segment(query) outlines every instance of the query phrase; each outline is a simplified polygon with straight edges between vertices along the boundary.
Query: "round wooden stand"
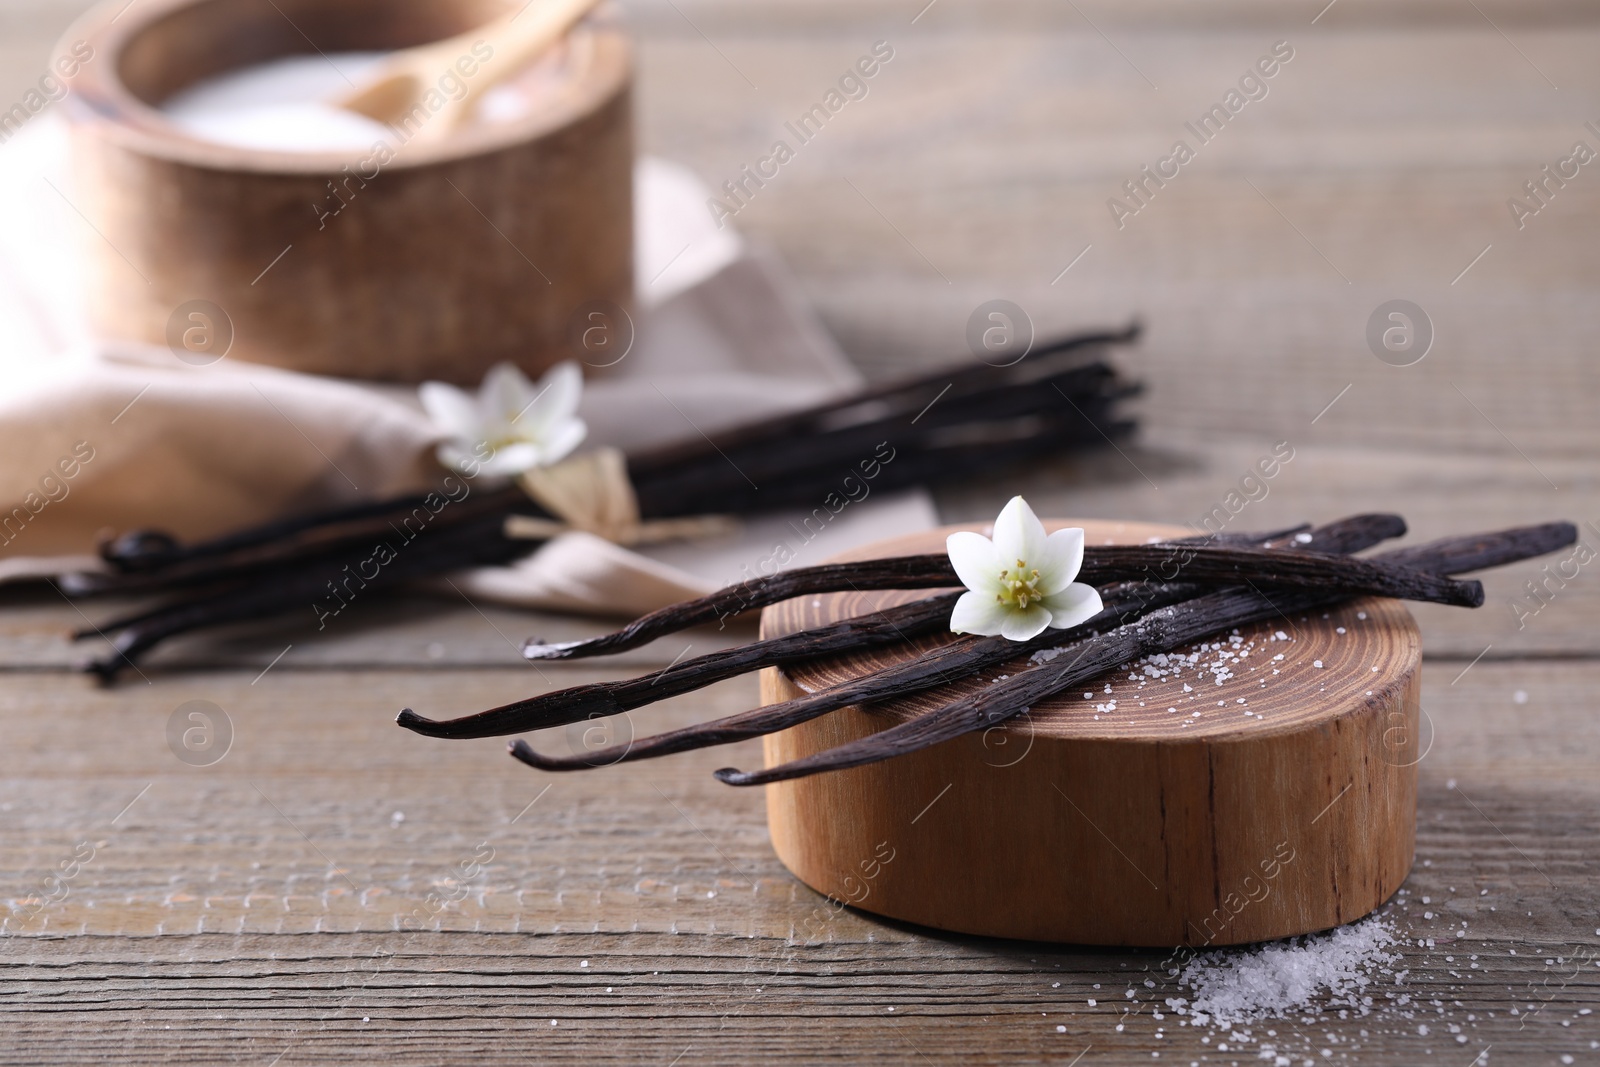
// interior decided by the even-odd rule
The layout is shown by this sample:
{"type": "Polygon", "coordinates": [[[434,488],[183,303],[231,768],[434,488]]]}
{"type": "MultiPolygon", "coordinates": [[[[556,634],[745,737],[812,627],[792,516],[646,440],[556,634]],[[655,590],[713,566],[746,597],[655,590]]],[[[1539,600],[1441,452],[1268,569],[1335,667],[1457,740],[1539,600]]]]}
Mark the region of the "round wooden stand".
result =
{"type": "Polygon", "coordinates": [[[75,203],[89,220],[90,306],[101,334],[174,347],[176,356],[197,364],[222,355],[314,373],[403,381],[438,379],[476,385],[494,362],[510,361],[533,373],[584,352],[573,338],[632,301],[631,47],[622,31],[604,16],[590,17],[540,67],[548,76],[540,105],[521,118],[469,126],[433,141],[394,134],[383,151],[285,153],[213,144],[190,135],[156,110],[171,95],[209,76],[287,55],[401,49],[466,31],[521,5],[522,0],[143,0],[108,0],[67,31],[61,51],[80,41],[92,50],[63,104],[72,128],[75,203]]]}
{"type": "MultiPolygon", "coordinates": [[[[963,933],[1078,943],[1133,946],[1220,945],[1279,938],[1348,923],[1372,911],[1398,889],[1413,862],[1421,642],[1411,614],[1396,600],[1366,599],[1333,609],[1275,619],[1182,651],[1199,657],[1163,678],[1136,664],[1050,699],[1003,726],[879,764],[767,786],[769,825],[776,852],[795,875],[818,891],[884,916],[963,933]]],[[[931,709],[974,682],[868,709],[851,707],[765,739],[769,767],[862,737],[931,709]]],[[[805,597],[772,606],[762,616],[763,637],[784,633],[916,598],[915,591],[805,597]]],[[[823,665],[762,672],[762,699],[769,704],[828,686],[889,662],[889,654],[874,652],[823,665]]],[[[1089,543],[1135,543],[1189,532],[1139,523],[1056,521],[1047,527],[1082,525],[1089,543]]],[[[950,528],[872,545],[844,558],[866,558],[941,550],[950,528]]],[[[939,634],[912,645],[923,652],[949,639],[939,634]]],[[[1027,665],[1018,663],[985,675],[978,685],[1027,665]]]]}

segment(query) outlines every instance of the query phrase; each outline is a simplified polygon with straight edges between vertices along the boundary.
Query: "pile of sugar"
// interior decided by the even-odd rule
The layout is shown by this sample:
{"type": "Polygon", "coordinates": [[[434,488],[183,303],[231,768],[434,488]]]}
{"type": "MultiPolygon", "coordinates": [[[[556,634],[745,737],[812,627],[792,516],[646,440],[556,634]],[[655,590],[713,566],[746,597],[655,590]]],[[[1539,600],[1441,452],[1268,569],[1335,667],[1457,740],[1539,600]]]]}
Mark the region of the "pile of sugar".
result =
{"type": "Polygon", "coordinates": [[[215,76],[185,90],[163,104],[164,115],[190,133],[213,142],[251,148],[292,151],[322,151],[371,148],[374,143],[392,136],[388,126],[327,103],[372,73],[384,57],[382,53],[341,53],[331,56],[292,56],[215,76]]]}
{"type": "MultiPolygon", "coordinates": [[[[353,52],[311,56],[291,56],[224,73],[183,90],[161,106],[167,118],[197,137],[221,144],[277,151],[342,151],[371,150],[377,142],[394,142],[397,134],[388,126],[330,103],[370,78],[387,57],[386,53],[353,52]]],[[[510,81],[487,90],[477,108],[477,117],[491,123],[520,119],[533,106],[525,87],[510,81]]]]}
{"type": "Polygon", "coordinates": [[[1219,950],[1200,955],[1183,967],[1178,984],[1193,991],[1193,999],[1169,998],[1166,1002],[1178,1015],[1188,1015],[1195,1026],[1211,1023],[1224,1030],[1255,1021],[1335,1008],[1366,1016],[1372,1011],[1373,997],[1366,991],[1376,978],[1391,975],[1401,956],[1390,950],[1399,939],[1388,919],[1376,917],[1322,934],[1299,937],[1242,952],[1219,950]]]}

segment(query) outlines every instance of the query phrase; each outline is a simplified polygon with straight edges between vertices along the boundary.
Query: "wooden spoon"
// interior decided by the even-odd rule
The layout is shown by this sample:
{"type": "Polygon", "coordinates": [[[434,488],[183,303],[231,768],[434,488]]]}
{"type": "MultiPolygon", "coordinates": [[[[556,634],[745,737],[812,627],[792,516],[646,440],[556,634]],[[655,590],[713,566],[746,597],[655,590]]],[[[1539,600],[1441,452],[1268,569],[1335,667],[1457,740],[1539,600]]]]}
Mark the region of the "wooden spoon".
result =
{"type": "Polygon", "coordinates": [[[405,128],[416,138],[431,139],[459,127],[485,92],[521,71],[555,44],[600,1],[596,0],[533,0],[513,13],[454,37],[395,52],[385,59],[364,85],[333,101],[334,105],[384,123],[405,128]],[[445,100],[438,110],[429,110],[424,98],[434,90],[445,100]],[[486,46],[493,51],[485,57],[486,46]]]}

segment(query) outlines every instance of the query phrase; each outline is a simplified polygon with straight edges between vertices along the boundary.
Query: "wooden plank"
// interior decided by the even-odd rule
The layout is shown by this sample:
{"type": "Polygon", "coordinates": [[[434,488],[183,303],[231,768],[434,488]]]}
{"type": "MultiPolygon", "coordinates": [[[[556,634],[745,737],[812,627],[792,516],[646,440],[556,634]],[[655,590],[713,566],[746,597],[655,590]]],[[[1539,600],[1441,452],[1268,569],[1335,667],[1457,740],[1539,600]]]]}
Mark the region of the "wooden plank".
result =
{"type": "Polygon", "coordinates": [[[1412,26],[1466,26],[1484,28],[1486,16],[1497,25],[1515,28],[1593,23],[1598,12],[1593,4],[1575,0],[1537,5],[1516,4],[1513,0],[1479,0],[1482,13],[1448,0],[1346,0],[1319,19],[1328,1],[1287,4],[1265,0],[1212,0],[1200,5],[1178,0],[1141,0],[1064,5],[1047,0],[990,0],[982,4],[894,0],[629,0],[624,5],[633,21],[650,35],[696,36],[696,30],[738,37],[775,37],[797,33],[830,34],[842,29],[903,27],[912,23],[925,32],[993,32],[997,30],[1084,30],[1088,24],[1129,30],[1178,29],[1194,32],[1221,28],[1307,26],[1316,18],[1318,26],[1353,28],[1412,26]]]}
{"type": "MultiPolygon", "coordinates": [[[[1106,207],[1123,183],[1163,156],[1194,121],[1276,37],[1263,31],[1209,33],[1202,48],[1186,35],[1150,33],[1122,39],[1136,70],[1093,34],[962,34],[897,38],[895,60],[736,215],[737,226],[779,245],[849,352],[879,376],[965,355],[964,325],[979,302],[1002,295],[1028,309],[1040,333],[1140,316],[1151,330],[1135,361],[1152,386],[1143,406],[1148,422],[1206,433],[1286,433],[1314,416],[1349,384],[1351,396],[1323,420],[1347,444],[1580,456],[1594,441],[1581,399],[1600,386],[1589,349],[1596,322],[1581,281],[1595,274],[1600,183],[1575,178],[1519,232],[1506,201],[1582,137],[1600,85],[1585,58],[1597,44],[1591,30],[1527,33],[1518,39],[1531,64],[1493,31],[1439,33],[1334,32],[1296,39],[1297,55],[1244,112],[1119,230],[1106,207]],[[1365,326],[1379,304],[1400,297],[1422,305],[1438,334],[1431,356],[1411,368],[1387,366],[1368,351],[1365,326]]],[[[702,40],[647,42],[642,56],[645,146],[685,160],[716,187],[763,157],[871,39],[720,42],[726,63],[702,40]],[[760,70],[758,92],[737,71],[760,70]]]]}
{"type": "Polygon", "coordinates": [[[1253,1063],[1262,1043],[1322,1063],[1321,1048],[1334,1049],[1333,1062],[1370,1064],[1465,1063],[1492,1045],[1489,1062],[1559,1062],[1559,1054],[1592,1055],[1593,1017],[1577,1014],[1598,995],[1593,970],[1562,984],[1581,945],[1545,942],[1533,956],[1500,939],[1405,950],[1415,996],[1424,975],[1441,977],[1441,1005],[1322,1025],[1277,1020],[1257,1041],[1222,1052],[1231,1034],[1182,1028],[1161,1001],[1173,988],[1143,986],[1155,957],[1060,951],[1035,945],[968,945],[921,937],[863,947],[836,943],[794,950],[781,941],[633,934],[615,937],[428,934],[407,941],[364,935],[191,937],[124,943],[133,953],[114,955],[94,939],[9,946],[0,970],[8,1001],[8,1037],[0,1063],[31,1064],[130,1058],[178,1063],[363,1061],[504,1064],[541,1062],[746,1064],[757,1058],[784,1063],[857,1062],[870,1055],[915,1063],[1068,1062],[1090,1049],[1082,1063],[1176,1062],[1253,1063]],[[1546,967],[1544,953],[1560,953],[1565,963],[1546,967]],[[65,1030],[62,1019],[87,1020],[65,1030]]]}
{"type": "MultiPolygon", "coordinates": [[[[790,934],[795,887],[768,850],[760,793],[723,787],[708,776],[714,767],[759,763],[754,743],[617,769],[551,777],[535,774],[503,755],[503,741],[438,742],[417,738],[390,723],[401,705],[435,716],[484,707],[538,690],[518,671],[273,673],[254,685],[247,674],[196,675],[106,693],[74,678],[48,675],[0,678],[10,743],[3,756],[8,824],[0,899],[19,901],[78,840],[105,841],[62,900],[24,923],[13,915],[9,932],[148,935],[161,932],[279,932],[391,928],[487,840],[494,850],[493,875],[436,924],[478,930],[673,929],[776,935],[790,934]],[[232,747],[219,763],[200,769],[180,762],[166,734],[180,704],[210,700],[232,722],[232,747]]],[[[1592,867],[1593,844],[1544,838],[1570,814],[1578,819],[1597,788],[1586,755],[1600,739],[1587,688],[1600,666],[1588,663],[1506,664],[1479,662],[1454,686],[1457,664],[1428,667],[1422,704],[1440,734],[1427,768],[1508,799],[1489,813],[1525,823],[1518,845],[1567,883],[1592,867]],[[1550,819],[1531,821],[1526,798],[1538,798],[1550,819]]],[[[741,679],[628,716],[637,731],[665,728],[754,703],[753,679],[741,679]]],[[[1479,835],[1472,842],[1519,880],[1503,841],[1479,835]]],[[[1440,784],[1424,774],[1425,807],[1438,808],[1440,784]]],[[[595,678],[595,672],[549,669],[560,683],[595,678]]],[[[533,743],[561,750],[566,730],[537,735],[533,743]]]]}
{"type": "MultiPolygon", "coordinates": [[[[487,842],[517,874],[469,903],[468,929],[590,929],[596,901],[619,899],[627,928],[710,930],[727,926],[716,894],[792,896],[792,885],[770,856],[753,866],[764,845],[759,792],[733,793],[708,777],[714,759],[759,759],[757,746],[662,765],[643,777],[614,774],[547,779],[510,760],[501,741],[428,742],[391,724],[401,705],[436,717],[479,709],[547,688],[532,671],[330,673],[274,670],[256,683],[246,674],[194,675],[104,692],[74,678],[13,676],[0,685],[18,730],[3,773],[16,833],[7,835],[0,868],[28,878],[81,839],[107,843],[62,904],[37,917],[43,931],[132,934],[219,929],[269,932],[392,928],[487,842]],[[212,768],[190,769],[169,748],[168,720],[189,700],[211,700],[232,723],[232,749],[212,768]],[[610,841],[614,851],[582,854],[597,835],[610,841]],[[561,839],[579,845],[557,859],[551,847],[561,839]],[[178,826],[208,827],[200,836],[169,833],[178,826]],[[62,790],[84,789],[82,800],[64,804],[62,790]],[[253,827],[239,836],[224,828],[241,819],[253,827]],[[117,813],[150,786],[126,815],[117,813]]],[[[631,715],[641,732],[752,702],[754,680],[742,680],[631,715]]],[[[596,678],[596,671],[540,667],[552,686],[596,678]]],[[[565,751],[567,730],[534,741],[565,751]]],[[[15,900],[21,884],[0,895],[15,900]]]]}
{"type": "MultiPolygon", "coordinates": [[[[820,940],[801,944],[797,934],[822,902],[786,876],[765,842],[760,799],[709,779],[707,772],[754,749],[543,780],[504,759],[493,741],[443,745],[406,736],[386,724],[395,703],[499,699],[517,690],[516,672],[271,674],[256,687],[235,673],[158,684],[110,696],[59,677],[0,679],[8,727],[2,898],[16,906],[81,838],[104,842],[54,905],[0,943],[0,994],[9,1020],[0,1063],[77,1062],[97,1053],[213,1063],[220,1057],[322,1061],[336,1052],[405,1063],[470,1055],[487,1063],[529,1058],[848,1060],[869,1053],[992,1063],[1046,1057],[1064,1063],[1092,1044],[1097,1055],[1215,1060],[1229,1035],[1180,1025],[1163,999],[1180,994],[1151,953],[1081,953],[1058,947],[943,937],[848,911],[822,917],[820,940]],[[236,746],[222,762],[203,769],[180,765],[165,747],[161,726],[179,697],[207,694],[230,709],[236,746]],[[498,848],[461,900],[433,912],[427,894],[456,895],[452,874],[486,839],[498,848]],[[436,920],[423,933],[394,928],[417,909],[436,920]],[[546,783],[552,788],[521,820],[510,822],[546,783]],[[148,783],[154,784],[121,819],[111,820],[148,783]]],[[[1449,666],[1424,668],[1424,702],[1436,732],[1421,765],[1418,865],[1390,919],[1412,941],[1404,949],[1404,987],[1378,989],[1376,1014],[1344,1021],[1275,1021],[1275,1046],[1341,1063],[1582,1053],[1600,1035],[1579,1009],[1597,999],[1600,884],[1593,809],[1599,789],[1586,754],[1600,746],[1600,722],[1592,712],[1600,664],[1478,664],[1452,687],[1449,666]]],[[[734,705],[750,694],[745,684],[658,716],[662,724],[734,705]]]]}

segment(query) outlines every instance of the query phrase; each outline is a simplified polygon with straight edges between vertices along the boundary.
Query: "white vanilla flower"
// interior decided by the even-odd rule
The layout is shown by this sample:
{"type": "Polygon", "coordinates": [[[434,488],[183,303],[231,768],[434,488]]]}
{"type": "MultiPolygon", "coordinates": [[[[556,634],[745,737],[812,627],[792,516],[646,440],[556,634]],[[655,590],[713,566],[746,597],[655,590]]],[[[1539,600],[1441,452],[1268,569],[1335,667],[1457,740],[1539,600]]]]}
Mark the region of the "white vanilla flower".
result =
{"type": "Polygon", "coordinates": [[[1094,587],[1073,581],[1081,567],[1084,554],[1084,530],[1074,527],[1046,535],[1044,527],[1022,496],[1011,498],[994,523],[993,540],[973,532],[956,532],[947,538],[947,552],[955,571],[969,591],[960,597],[951,613],[951,631],[988,636],[1000,635],[1012,641],[1028,641],[1048,628],[1067,628],[1084,622],[1103,610],[1100,595],[1094,587]]]}
{"type": "Polygon", "coordinates": [[[515,366],[502,362],[489,369],[476,396],[442,382],[426,382],[419,388],[419,397],[432,422],[447,436],[439,445],[436,453],[441,464],[469,475],[515,476],[533,468],[552,465],[570,454],[586,437],[587,426],[576,414],[582,391],[582,375],[576,363],[569,361],[554,366],[536,386],[515,366]]]}

